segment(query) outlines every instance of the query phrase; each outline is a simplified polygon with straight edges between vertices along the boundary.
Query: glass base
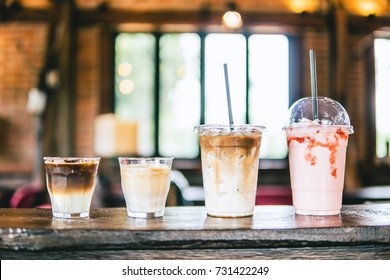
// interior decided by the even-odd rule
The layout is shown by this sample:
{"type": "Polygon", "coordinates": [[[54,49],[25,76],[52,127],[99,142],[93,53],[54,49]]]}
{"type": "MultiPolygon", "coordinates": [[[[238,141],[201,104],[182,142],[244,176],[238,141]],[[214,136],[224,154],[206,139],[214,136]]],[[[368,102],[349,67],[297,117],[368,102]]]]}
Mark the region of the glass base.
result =
{"type": "Polygon", "coordinates": [[[156,218],[164,216],[164,214],[165,210],[163,210],[155,212],[136,212],[128,210],[127,209],[127,213],[129,217],[136,218],[142,218],[146,219],[151,218],[156,218]]]}
{"type": "Polygon", "coordinates": [[[325,216],[338,215],[340,214],[340,210],[297,210],[296,208],[295,213],[298,215],[303,215],[320,216],[325,216]]]}
{"type": "Polygon", "coordinates": [[[214,212],[208,212],[207,215],[212,217],[221,218],[240,218],[251,217],[253,216],[253,212],[241,213],[232,213],[214,212]]]}
{"type": "Polygon", "coordinates": [[[73,213],[64,213],[52,211],[53,215],[56,218],[68,219],[79,218],[88,218],[89,216],[89,212],[73,213]]]}

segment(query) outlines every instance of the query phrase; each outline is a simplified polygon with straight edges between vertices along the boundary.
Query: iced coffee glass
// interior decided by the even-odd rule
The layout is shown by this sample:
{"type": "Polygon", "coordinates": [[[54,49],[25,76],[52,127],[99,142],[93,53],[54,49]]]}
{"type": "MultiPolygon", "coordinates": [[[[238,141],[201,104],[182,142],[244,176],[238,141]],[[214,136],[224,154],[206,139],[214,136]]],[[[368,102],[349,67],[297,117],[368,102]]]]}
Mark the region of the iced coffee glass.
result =
{"type": "Polygon", "coordinates": [[[317,101],[318,107],[318,118],[314,119],[312,111],[314,99],[309,97],[298,100],[290,108],[288,114],[288,120],[285,129],[288,144],[290,175],[293,199],[293,204],[296,214],[309,215],[339,215],[342,204],[346,155],[349,134],[353,133],[353,129],[350,123],[349,117],[345,109],[337,102],[331,98],[323,97],[318,97],[317,101]]]}
{"type": "Polygon", "coordinates": [[[264,126],[248,125],[201,125],[194,128],[199,134],[199,138],[201,153],[203,183],[205,192],[205,203],[207,214],[211,216],[220,217],[239,217],[252,216],[254,210],[258,177],[258,170],[261,139],[264,126]]]}
{"type": "Polygon", "coordinates": [[[87,158],[65,157],[44,157],[44,161],[45,165],[47,186],[51,202],[53,216],[57,218],[82,218],[89,217],[90,207],[95,187],[95,180],[100,160],[100,158],[87,158]]]}
{"type": "Polygon", "coordinates": [[[163,216],[165,211],[165,207],[170,186],[170,177],[173,158],[135,158],[119,157],[122,190],[125,198],[128,216],[136,218],[154,218],[163,216]]]}

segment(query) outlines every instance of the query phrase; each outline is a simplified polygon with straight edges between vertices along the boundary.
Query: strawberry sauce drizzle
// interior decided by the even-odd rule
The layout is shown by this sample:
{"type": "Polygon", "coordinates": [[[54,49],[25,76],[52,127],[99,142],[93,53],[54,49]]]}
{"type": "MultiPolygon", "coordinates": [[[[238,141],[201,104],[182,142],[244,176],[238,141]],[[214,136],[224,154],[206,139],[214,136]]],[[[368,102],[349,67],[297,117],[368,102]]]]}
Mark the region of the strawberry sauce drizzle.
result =
{"type": "MultiPolygon", "coordinates": [[[[318,141],[313,137],[309,136],[303,137],[288,137],[288,146],[293,141],[300,143],[308,142],[305,158],[310,164],[310,165],[315,166],[317,158],[312,153],[312,148],[317,147],[321,147],[328,148],[330,151],[329,161],[330,165],[330,170],[331,174],[335,179],[337,176],[337,167],[335,166],[336,162],[336,157],[339,144],[339,139],[347,140],[349,135],[342,130],[343,129],[338,129],[335,134],[331,133],[327,133],[325,139],[325,143],[318,141]]],[[[317,130],[316,133],[320,133],[320,130],[317,130]]]]}

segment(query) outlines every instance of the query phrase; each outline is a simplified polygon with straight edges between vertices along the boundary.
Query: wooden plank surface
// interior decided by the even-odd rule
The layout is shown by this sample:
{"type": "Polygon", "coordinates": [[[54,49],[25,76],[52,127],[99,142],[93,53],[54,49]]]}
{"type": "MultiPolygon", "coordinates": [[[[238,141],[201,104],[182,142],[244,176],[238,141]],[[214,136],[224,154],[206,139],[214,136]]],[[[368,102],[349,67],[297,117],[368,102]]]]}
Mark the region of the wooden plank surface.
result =
{"type": "Polygon", "coordinates": [[[340,216],[319,217],[295,215],[292,206],[257,206],[253,217],[228,219],[207,217],[204,207],[168,207],[164,217],[150,220],[129,218],[124,208],[92,209],[90,218],[66,220],[52,218],[50,209],[0,209],[0,259],[17,258],[71,258],[79,259],[88,258],[124,259],[181,258],[239,258],[243,257],[260,258],[330,258],[335,259],[348,257],[367,259],[380,258],[390,259],[390,204],[344,206],[340,216]]]}

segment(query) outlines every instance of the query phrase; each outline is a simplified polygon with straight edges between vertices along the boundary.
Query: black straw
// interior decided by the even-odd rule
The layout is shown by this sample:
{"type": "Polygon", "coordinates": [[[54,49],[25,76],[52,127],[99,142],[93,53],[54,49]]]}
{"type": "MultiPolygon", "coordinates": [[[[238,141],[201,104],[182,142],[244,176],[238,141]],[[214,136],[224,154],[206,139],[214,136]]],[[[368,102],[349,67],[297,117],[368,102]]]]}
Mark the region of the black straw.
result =
{"type": "Polygon", "coordinates": [[[230,129],[233,130],[234,121],[233,120],[233,115],[232,110],[230,93],[229,80],[228,71],[228,67],[226,63],[224,63],[224,72],[225,78],[226,92],[228,108],[229,120],[230,125],[230,129]]]}

